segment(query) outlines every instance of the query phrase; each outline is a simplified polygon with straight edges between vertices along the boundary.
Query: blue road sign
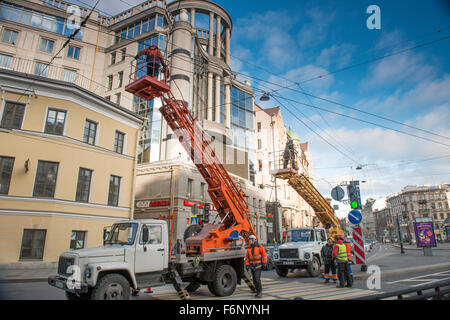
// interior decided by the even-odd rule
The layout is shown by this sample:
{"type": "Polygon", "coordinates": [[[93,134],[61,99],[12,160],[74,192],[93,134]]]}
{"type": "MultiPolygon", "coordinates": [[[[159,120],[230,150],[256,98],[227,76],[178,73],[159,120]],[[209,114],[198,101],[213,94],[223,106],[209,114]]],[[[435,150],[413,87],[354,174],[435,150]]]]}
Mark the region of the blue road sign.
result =
{"type": "Polygon", "coordinates": [[[362,216],[361,212],[357,210],[354,210],[349,213],[348,218],[349,222],[355,225],[356,225],[360,224],[362,220],[362,216]]]}

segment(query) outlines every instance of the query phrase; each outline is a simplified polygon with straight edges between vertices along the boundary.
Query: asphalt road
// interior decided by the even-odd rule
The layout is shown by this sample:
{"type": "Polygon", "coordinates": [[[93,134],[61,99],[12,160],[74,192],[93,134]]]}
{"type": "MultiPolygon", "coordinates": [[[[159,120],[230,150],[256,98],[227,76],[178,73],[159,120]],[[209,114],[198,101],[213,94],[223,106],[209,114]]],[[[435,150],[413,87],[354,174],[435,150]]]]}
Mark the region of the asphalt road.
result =
{"type": "MultiPolygon", "coordinates": [[[[65,300],[64,292],[56,288],[50,286],[45,282],[31,282],[29,283],[0,283],[0,298],[6,300],[65,300]]],[[[381,277],[381,288],[376,291],[383,292],[387,292],[416,286],[450,278],[450,269],[446,269],[412,273],[388,277],[381,277]]],[[[301,286],[316,285],[323,285],[324,280],[321,277],[317,278],[310,278],[305,271],[297,271],[289,274],[287,278],[280,279],[274,270],[268,271],[262,273],[263,280],[267,283],[276,283],[274,291],[279,291],[284,287],[294,290],[298,284],[299,297],[301,295],[301,286]]],[[[379,244],[375,246],[373,250],[367,254],[368,265],[382,265],[388,263],[394,259],[399,260],[399,249],[386,245],[379,244]]],[[[356,280],[354,284],[354,289],[368,290],[367,280],[356,280]]],[[[171,286],[161,288],[155,288],[155,297],[161,289],[161,293],[173,293],[171,286]]],[[[416,252],[408,251],[405,258],[414,259],[414,256],[424,255],[420,252],[416,252]]],[[[154,299],[152,295],[142,293],[139,297],[133,299],[145,300],[150,299],[154,299]]],[[[450,255],[449,252],[438,253],[444,255],[450,255]]],[[[354,271],[361,266],[353,266],[354,271]]],[[[334,287],[333,282],[326,286],[334,287]]],[[[403,267],[412,267],[409,263],[403,267]]],[[[215,299],[212,297],[206,296],[206,298],[215,299]]]]}

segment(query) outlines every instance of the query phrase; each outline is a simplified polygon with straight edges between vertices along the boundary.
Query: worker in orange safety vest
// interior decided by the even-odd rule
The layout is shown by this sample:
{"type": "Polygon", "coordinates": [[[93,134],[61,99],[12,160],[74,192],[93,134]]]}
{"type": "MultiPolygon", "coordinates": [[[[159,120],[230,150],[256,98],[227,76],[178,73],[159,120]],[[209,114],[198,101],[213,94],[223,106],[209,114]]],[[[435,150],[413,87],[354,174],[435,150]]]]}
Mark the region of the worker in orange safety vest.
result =
{"type": "Polygon", "coordinates": [[[255,286],[257,292],[256,297],[261,299],[262,295],[262,284],[260,279],[262,270],[267,270],[267,262],[268,264],[267,254],[263,246],[258,243],[256,236],[252,235],[249,238],[249,242],[250,246],[247,251],[245,261],[246,269],[251,272],[253,278],[253,282],[255,286]]]}
{"type": "Polygon", "coordinates": [[[165,71],[167,68],[163,57],[161,52],[158,48],[157,45],[153,45],[149,48],[143,50],[138,53],[135,58],[137,60],[142,56],[146,56],[147,71],[147,75],[154,78],[158,78],[161,67],[161,65],[165,71]]]}

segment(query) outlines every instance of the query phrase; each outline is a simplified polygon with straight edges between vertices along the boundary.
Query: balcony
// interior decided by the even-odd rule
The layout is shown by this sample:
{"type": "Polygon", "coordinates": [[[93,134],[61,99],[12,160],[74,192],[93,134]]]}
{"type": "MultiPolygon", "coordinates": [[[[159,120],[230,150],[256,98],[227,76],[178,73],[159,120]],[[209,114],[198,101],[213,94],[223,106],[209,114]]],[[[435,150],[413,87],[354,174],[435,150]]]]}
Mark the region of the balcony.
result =
{"type": "Polygon", "coordinates": [[[71,69],[53,65],[48,65],[46,68],[47,63],[43,61],[37,61],[14,57],[4,56],[0,58],[0,70],[7,70],[19,72],[36,76],[40,75],[43,78],[69,82],[94,93],[98,95],[103,96],[106,90],[105,86],[86,77],[71,69]]]}

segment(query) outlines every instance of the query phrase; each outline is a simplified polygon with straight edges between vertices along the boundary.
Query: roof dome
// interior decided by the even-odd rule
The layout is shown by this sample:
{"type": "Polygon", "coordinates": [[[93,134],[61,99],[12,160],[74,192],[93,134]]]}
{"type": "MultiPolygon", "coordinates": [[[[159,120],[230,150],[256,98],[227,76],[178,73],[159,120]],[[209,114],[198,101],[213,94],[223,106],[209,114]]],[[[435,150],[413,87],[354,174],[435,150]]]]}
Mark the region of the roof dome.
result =
{"type": "Polygon", "coordinates": [[[290,126],[289,129],[289,130],[287,134],[289,138],[290,138],[295,142],[300,142],[300,139],[297,133],[294,132],[290,126]]]}

